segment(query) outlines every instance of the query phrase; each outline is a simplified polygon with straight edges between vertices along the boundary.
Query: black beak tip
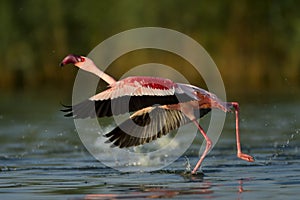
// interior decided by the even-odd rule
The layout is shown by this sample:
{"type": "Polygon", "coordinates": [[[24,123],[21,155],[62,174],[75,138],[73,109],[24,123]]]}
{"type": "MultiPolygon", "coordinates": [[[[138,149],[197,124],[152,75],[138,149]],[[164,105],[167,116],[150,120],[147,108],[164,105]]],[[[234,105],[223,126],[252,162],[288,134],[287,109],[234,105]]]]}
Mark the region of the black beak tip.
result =
{"type": "Polygon", "coordinates": [[[81,56],[79,56],[72,54],[70,54],[64,58],[59,65],[62,67],[63,66],[69,64],[76,64],[76,63],[81,61],[81,56]]]}

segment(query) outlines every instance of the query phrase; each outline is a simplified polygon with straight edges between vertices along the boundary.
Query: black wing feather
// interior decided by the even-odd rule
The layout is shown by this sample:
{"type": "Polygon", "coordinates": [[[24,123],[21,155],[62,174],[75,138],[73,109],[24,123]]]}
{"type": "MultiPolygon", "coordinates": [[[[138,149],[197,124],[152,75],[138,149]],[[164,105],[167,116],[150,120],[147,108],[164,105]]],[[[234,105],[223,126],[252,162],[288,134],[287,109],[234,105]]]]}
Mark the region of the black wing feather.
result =
{"type": "MultiPolygon", "coordinates": [[[[190,122],[191,122],[182,112],[178,110],[173,110],[165,109],[158,107],[146,108],[144,109],[149,109],[149,112],[145,111],[146,112],[139,111],[133,114],[130,119],[126,120],[121,124],[110,132],[104,135],[109,138],[106,143],[112,142],[112,146],[117,146],[121,148],[128,147],[137,146],[143,144],[148,143],[161,137],[172,131],[177,129],[181,126],[190,122]]],[[[200,109],[200,117],[201,117],[208,113],[211,109],[200,109]]]]}
{"type": "Polygon", "coordinates": [[[99,101],[86,100],[73,106],[63,106],[66,108],[61,111],[66,112],[65,116],[68,117],[80,118],[109,117],[113,115],[117,115],[126,113],[130,112],[134,112],[150,106],[157,105],[165,105],[176,104],[180,102],[185,102],[193,100],[192,97],[185,94],[175,94],[177,95],[157,96],[146,95],[142,96],[124,96],[113,99],[97,100],[99,101]]]}

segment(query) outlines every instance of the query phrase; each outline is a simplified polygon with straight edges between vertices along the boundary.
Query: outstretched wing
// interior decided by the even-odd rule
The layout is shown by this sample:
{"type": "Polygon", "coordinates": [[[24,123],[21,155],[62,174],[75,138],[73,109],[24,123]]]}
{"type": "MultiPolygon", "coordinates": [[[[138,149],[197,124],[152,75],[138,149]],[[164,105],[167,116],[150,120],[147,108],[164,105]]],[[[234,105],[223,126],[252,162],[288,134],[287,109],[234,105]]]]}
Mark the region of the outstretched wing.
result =
{"type": "Polygon", "coordinates": [[[165,79],[150,77],[130,77],[118,82],[110,88],[84,101],[73,106],[66,107],[62,111],[66,112],[65,116],[78,118],[97,117],[102,117],[122,114],[130,112],[134,112],[154,105],[168,105],[195,100],[196,97],[192,94],[192,91],[185,91],[188,86],[181,87],[169,80],[165,79]]]}
{"type": "MultiPolygon", "coordinates": [[[[173,110],[165,109],[159,106],[153,107],[148,107],[138,111],[133,114],[130,118],[108,133],[105,136],[109,138],[107,141],[113,143],[113,145],[121,148],[128,147],[137,146],[143,144],[148,143],[161,137],[172,131],[177,129],[181,126],[190,122],[191,122],[181,111],[177,110],[173,110]]],[[[206,113],[205,114],[211,110],[207,109],[202,111],[206,113]]]]}
{"type": "Polygon", "coordinates": [[[60,111],[66,112],[65,116],[68,117],[81,118],[85,118],[92,117],[90,118],[99,117],[111,117],[109,116],[124,114],[130,112],[134,112],[150,106],[157,105],[165,105],[176,104],[180,102],[189,101],[193,100],[191,97],[185,94],[173,94],[175,95],[157,96],[152,95],[134,96],[123,96],[116,98],[112,99],[94,100],[89,99],[77,104],[73,106],[63,106],[66,107],[60,111]]]}

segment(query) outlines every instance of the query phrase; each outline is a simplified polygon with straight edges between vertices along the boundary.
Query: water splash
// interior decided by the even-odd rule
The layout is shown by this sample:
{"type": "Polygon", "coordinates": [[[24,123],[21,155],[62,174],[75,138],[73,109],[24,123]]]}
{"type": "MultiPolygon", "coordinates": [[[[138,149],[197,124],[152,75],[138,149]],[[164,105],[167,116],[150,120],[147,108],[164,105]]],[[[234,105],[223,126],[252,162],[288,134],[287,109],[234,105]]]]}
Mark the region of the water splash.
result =
{"type": "Polygon", "coordinates": [[[266,161],[266,164],[269,164],[274,160],[284,153],[285,151],[289,146],[291,141],[295,139],[295,136],[298,136],[300,133],[300,129],[298,128],[299,129],[295,129],[295,132],[291,134],[287,140],[286,140],[284,144],[281,145],[277,148],[277,144],[274,145],[276,149],[276,152],[270,157],[268,161],[266,161]]]}
{"type": "Polygon", "coordinates": [[[186,166],[185,169],[186,172],[191,172],[191,166],[189,160],[187,156],[183,157],[187,160],[186,161],[184,164],[186,166]]]}

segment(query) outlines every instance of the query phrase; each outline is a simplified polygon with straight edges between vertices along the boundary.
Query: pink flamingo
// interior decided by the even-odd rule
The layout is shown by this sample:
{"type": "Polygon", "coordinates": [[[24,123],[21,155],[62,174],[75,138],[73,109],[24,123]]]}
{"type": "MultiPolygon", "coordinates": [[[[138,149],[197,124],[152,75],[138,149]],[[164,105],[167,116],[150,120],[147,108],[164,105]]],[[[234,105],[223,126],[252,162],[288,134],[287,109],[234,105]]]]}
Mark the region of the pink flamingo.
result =
{"type": "Polygon", "coordinates": [[[155,77],[139,76],[130,77],[117,81],[113,78],[99,69],[92,60],[86,57],[70,54],[64,58],[60,65],[63,66],[71,63],[81,69],[94,74],[108,83],[110,88],[76,105],[66,107],[63,111],[66,112],[65,116],[78,118],[97,117],[102,117],[116,115],[133,112],[129,119],[126,120],[110,132],[105,135],[112,144],[121,148],[135,146],[144,144],[161,137],[187,123],[193,122],[205,139],[206,141],[206,147],[202,155],[191,173],[195,174],[201,165],[204,159],[211,148],[212,142],[203,129],[199,124],[197,120],[205,115],[214,108],[228,113],[234,109],[236,120],[236,133],[237,157],[250,162],[255,161],[252,156],[242,153],[241,148],[239,132],[239,104],[236,102],[224,102],[219,99],[213,94],[195,86],[181,83],[175,83],[168,79],[155,77]]]}

